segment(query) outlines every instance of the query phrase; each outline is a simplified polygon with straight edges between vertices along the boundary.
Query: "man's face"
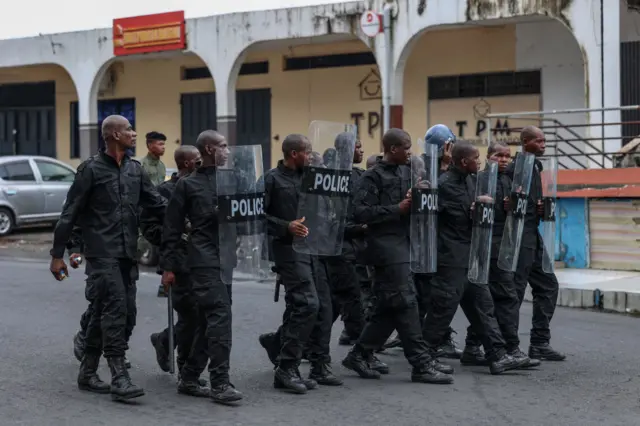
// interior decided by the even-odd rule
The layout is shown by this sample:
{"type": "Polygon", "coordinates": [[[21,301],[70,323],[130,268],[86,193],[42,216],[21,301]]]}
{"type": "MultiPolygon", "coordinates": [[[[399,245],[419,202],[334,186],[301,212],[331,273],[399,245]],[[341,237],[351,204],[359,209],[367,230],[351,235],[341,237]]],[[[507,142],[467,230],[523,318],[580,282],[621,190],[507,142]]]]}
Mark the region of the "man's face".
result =
{"type": "Polygon", "coordinates": [[[312,158],[312,147],[310,141],[306,140],[300,150],[292,151],[291,156],[296,167],[299,169],[303,168],[305,166],[309,165],[312,158]]]}
{"type": "Polygon", "coordinates": [[[211,145],[214,151],[213,153],[215,157],[215,166],[223,166],[227,163],[230,153],[229,147],[227,142],[225,138],[222,138],[217,144],[215,143],[211,145]]]}
{"type": "Polygon", "coordinates": [[[542,131],[538,130],[533,138],[525,142],[523,148],[525,152],[531,153],[537,156],[543,156],[545,151],[546,140],[545,136],[542,131]]]}
{"type": "Polygon", "coordinates": [[[478,149],[474,147],[472,151],[470,152],[468,156],[462,159],[462,166],[463,170],[470,174],[474,174],[478,172],[480,165],[480,157],[478,149]]]}
{"type": "Polygon", "coordinates": [[[411,154],[411,148],[412,144],[409,139],[405,139],[398,145],[392,146],[390,152],[392,161],[396,164],[410,164],[411,154]]]}
{"type": "Polygon", "coordinates": [[[148,144],[148,149],[150,153],[157,157],[160,157],[164,155],[165,151],[165,141],[157,140],[151,140],[148,144]]]}
{"type": "Polygon", "coordinates": [[[353,163],[356,164],[360,164],[363,160],[364,151],[363,150],[361,141],[357,140],[359,141],[356,141],[354,154],[353,163]]]}
{"type": "Polygon", "coordinates": [[[117,127],[117,129],[114,133],[114,140],[121,146],[125,149],[133,148],[135,145],[137,137],[137,133],[133,129],[130,123],[126,118],[122,118],[121,122],[117,127]]]}
{"type": "Polygon", "coordinates": [[[507,147],[497,146],[496,149],[488,158],[490,160],[498,163],[499,171],[504,172],[508,166],[511,161],[511,150],[507,147]]]}

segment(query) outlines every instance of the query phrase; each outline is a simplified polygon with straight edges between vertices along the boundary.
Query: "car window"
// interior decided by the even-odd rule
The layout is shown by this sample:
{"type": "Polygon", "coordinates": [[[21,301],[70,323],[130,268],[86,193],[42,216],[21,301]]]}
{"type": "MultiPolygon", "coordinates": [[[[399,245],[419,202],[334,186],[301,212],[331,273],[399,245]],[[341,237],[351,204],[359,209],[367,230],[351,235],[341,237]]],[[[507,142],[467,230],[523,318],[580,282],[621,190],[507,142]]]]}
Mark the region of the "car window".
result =
{"type": "Polygon", "coordinates": [[[32,169],[28,161],[17,161],[19,162],[4,163],[0,168],[0,178],[6,181],[24,181],[28,182],[35,181],[35,177],[32,169]]]}
{"type": "Polygon", "coordinates": [[[70,170],[64,167],[54,163],[46,161],[40,161],[36,160],[36,164],[39,170],[42,177],[43,181],[48,182],[73,182],[75,174],[70,170]]]}

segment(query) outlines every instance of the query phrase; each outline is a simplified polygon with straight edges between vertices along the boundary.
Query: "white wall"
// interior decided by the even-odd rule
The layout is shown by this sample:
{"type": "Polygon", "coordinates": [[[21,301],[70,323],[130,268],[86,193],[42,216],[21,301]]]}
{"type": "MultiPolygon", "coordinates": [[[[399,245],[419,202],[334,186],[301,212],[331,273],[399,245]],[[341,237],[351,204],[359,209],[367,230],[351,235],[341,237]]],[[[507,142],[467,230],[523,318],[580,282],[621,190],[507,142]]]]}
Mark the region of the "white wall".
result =
{"type": "Polygon", "coordinates": [[[627,8],[625,0],[620,0],[620,42],[640,41],[640,12],[633,10],[627,8]]]}

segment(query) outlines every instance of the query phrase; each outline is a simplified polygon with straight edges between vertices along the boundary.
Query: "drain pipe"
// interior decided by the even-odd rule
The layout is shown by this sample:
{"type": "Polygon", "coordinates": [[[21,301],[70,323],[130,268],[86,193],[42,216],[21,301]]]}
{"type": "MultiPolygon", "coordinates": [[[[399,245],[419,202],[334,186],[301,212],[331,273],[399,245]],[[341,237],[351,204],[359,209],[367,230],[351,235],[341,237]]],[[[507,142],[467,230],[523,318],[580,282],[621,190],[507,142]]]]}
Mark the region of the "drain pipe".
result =
{"type": "Polygon", "coordinates": [[[393,4],[388,2],[384,4],[383,15],[383,31],[385,43],[385,55],[384,59],[385,63],[385,72],[383,75],[383,125],[382,134],[391,128],[391,113],[390,109],[391,105],[391,78],[393,66],[392,31],[392,24],[393,4]]]}
{"type": "Polygon", "coordinates": [[[604,0],[600,0],[600,37],[601,41],[600,52],[601,56],[600,60],[601,74],[601,109],[602,107],[601,116],[601,127],[602,149],[603,154],[601,159],[601,163],[605,166],[605,160],[606,156],[604,155],[608,150],[606,149],[605,130],[605,110],[604,112],[605,104],[605,88],[604,65],[604,19],[604,0]]]}

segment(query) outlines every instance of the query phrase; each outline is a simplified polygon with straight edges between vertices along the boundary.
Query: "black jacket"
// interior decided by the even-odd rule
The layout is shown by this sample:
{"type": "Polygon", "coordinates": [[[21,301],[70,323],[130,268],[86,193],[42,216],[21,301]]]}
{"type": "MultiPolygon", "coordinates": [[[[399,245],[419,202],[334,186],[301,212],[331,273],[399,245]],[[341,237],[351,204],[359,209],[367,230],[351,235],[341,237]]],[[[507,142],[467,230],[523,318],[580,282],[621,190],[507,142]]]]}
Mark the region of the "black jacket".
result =
{"type": "Polygon", "coordinates": [[[287,168],[281,159],[277,166],[266,173],[264,178],[265,188],[265,194],[264,209],[267,221],[268,233],[271,238],[273,260],[277,263],[289,261],[301,261],[310,262],[310,256],[293,251],[293,235],[288,231],[289,222],[298,219],[298,208],[303,174],[302,170],[294,170],[287,168]]]}
{"type": "Polygon", "coordinates": [[[63,211],[54,231],[53,247],[50,253],[54,258],[62,258],[65,250],[71,239],[75,224],[79,226],[84,244],[83,253],[86,258],[119,258],[136,260],[137,256],[138,224],[138,211],[141,206],[149,210],[151,214],[162,217],[165,209],[166,203],[156,190],[140,163],[125,156],[119,166],[113,158],[103,151],[88,159],[79,166],[73,183],[69,190],[63,211]]]}
{"type": "Polygon", "coordinates": [[[236,234],[225,236],[232,251],[225,250],[222,261],[220,248],[217,191],[216,166],[200,167],[190,175],[178,180],[175,189],[167,207],[162,234],[160,262],[160,268],[165,271],[180,272],[183,268],[214,267],[235,268],[237,261],[235,248],[237,238],[236,234]],[[188,245],[188,258],[186,263],[181,254],[180,248],[184,241],[185,223],[187,218],[191,224],[190,241],[188,245]]]}
{"type": "Polygon", "coordinates": [[[467,174],[454,167],[450,167],[448,171],[440,176],[438,184],[438,267],[443,266],[468,268],[473,223],[471,213],[471,207],[475,198],[476,176],[467,174]]]}
{"type": "MultiPolygon", "coordinates": [[[[542,243],[542,239],[539,233],[540,218],[537,212],[537,203],[543,198],[541,177],[540,173],[542,170],[542,163],[536,159],[534,163],[527,203],[527,209],[526,213],[521,247],[533,249],[538,248],[542,243]]],[[[514,160],[507,169],[506,173],[512,181],[513,179],[517,155],[514,160]]]]}
{"type": "Polygon", "coordinates": [[[366,236],[366,262],[370,265],[389,265],[409,262],[409,236],[410,212],[404,214],[400,212],[399,204],[405,197],[411,185],[411,170],[405,165],[395,165],[380,161],[371,168],[364,172],[358,183],[353,203],[355,222],[361,224],[365,224],[369,227],[366,236]]]}

